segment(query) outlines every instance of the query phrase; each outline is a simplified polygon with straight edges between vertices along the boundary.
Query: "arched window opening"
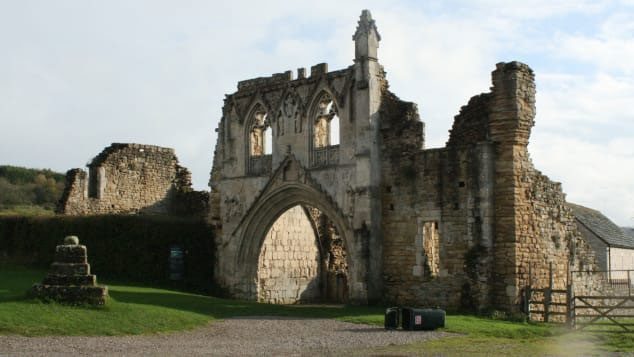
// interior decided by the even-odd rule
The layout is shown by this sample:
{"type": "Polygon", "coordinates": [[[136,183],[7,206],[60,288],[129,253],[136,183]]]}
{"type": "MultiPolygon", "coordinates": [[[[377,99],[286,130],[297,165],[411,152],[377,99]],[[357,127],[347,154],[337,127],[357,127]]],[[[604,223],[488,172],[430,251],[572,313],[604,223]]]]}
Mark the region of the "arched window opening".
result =
{"type": "Polygon", "coordinates": [[[339,136],[340,138],[340,120],[336,112],[333,108],[334,106],[334,102],[331,102],[329,105],[330,108],[328,108],[329,112],[333,112],[334,114],[330,121],[329,134],[329,145],[339,145],[340,143],[339,136]]]}
{"type": "Polygon", "coordinates": [[[338,108],[332,96],[326,92],[322,92],[313,112],[313,117],[311,163],[311,167],[320,167],[334,165],[339,162],[340,126],[340,120],[338,116],[338,108]]]}
{"type": "Polygon", "coordinates": [[[250,156],[260,156],[265,155],[266,149],[266,144],[265,135],[267,131],[268,124],[266,119],[267,113],[263,111],[259,110],[255,112],[253,124],[250,133],[250,156]]]}
{"type": "Polygon", "coordinates": [[[264,130],[264,134],[263,136],[264,140],[263,144],[264,148],[264,155],[271,155],[272,153],[272,130],[271,128],[267,126],[264,130]]]}
{"type": "Polygon", "coordinates": [[[261,175],[271,173],[272,155],[272,130],[267,112],[263,106],[258,104],[252,112],[248,126],[246,142],[248,146],[246,149],[248,154],[246,159],[247,163],[247,173],[253,175],[261,175]]]}
{"type": "Polygon", "coordinates": [[[332,142],[332,130],[331,123],[334,118],[337,118],[337,126],[339,125],[338,121],[337,110],[333,100],[329,94],[324,93],[318,103],[317,112],[314,123],[314,149],[323,148],[332,145],[337,145],[339,141],[337,137],[336,144],[332,142]]]}

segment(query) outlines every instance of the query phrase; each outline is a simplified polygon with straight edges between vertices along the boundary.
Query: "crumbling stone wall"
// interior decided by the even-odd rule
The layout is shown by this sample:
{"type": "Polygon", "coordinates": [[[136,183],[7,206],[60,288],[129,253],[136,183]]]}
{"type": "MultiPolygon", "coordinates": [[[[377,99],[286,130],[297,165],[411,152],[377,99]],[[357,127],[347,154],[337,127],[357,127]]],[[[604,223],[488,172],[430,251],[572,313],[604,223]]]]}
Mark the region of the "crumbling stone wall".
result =
{"type": "Polygon", "coordinates": [[[191,174],[187,169],[179,165],[173,149],[148,145],[115,143],[103,150],[88,166],[88,172],[76,168],[67,172],[66,186],[58,207],[58,213],[70,215],[86,215],[120,213],[141,213],[164,214],[172,212],[173,207],[180,212],[192,212],[186,207],[195,207],[192,211],[205,211],[208,205],[208,197],[206,193],[195,195],[191,187],[191,174]]]}
{"type": "Polygon", "coordinates": [[[308,206],[304,208],[311,219],[315,230],[317,234],[321,253],[320,256],[321,281],[320,289],[321,293],[320,299],[322,302],[339,303],[345,303],[348,299],[348,269],[347,256],[344,242],[335,225],[325,214],[318,209],[313,207],[308,206]]]}
{"type": "Polygon", "coordinates": [[[499,63],[493,74],[492,92],[474,96],[455,118],[447,146],[440,149],[422,150],[421,128],[413,105],[400,101],[388,92],[384,91],[382,124],[383,182],[382,196],[383,230],[391,234],[384,239],[384,259],[385,295],[388,300],[403,304],[420,304],[469,309],[481,309],[493,307],[510,310],[519,308],[522,290],[528,283],[529,266],[533,273],[533,285],[547,287],[549,266],[553,263],[555,288],[565,288],[567,272],[579,264],[594,265],[593,254],[581,239],[559,183],[553,182],[533,168],[526,148],[534,116],[534,80],[532,71],[524,63],[499,63]],[[436,232],[429,230],[432,225],[439,227],[436,232]]]}
{"type": "Polygon", "coordinates": [[[535,115],[535,87],[533,70],[520,62],[498,63],[492,73],[492,91],[474,96],[455,118],[446,147],[425,150],[424,127],[415,104],[403,101],[389,91],[385,73],[378,61],[379,32],[368,11],[362,12],[355,35],[355,63],[344,70],[328,72],[326,64],[312,66],[310,76],[301,68],[295,80],[290,72],[239,82],[237,92],[227,95],[220,124],[211,178],[210,221],[217,226],[219,254],[216,276],[218,284],[227,288],[234,296],[254,299],[253,266],[266,230],[288,205],[298,204],[318,207],[332,219],[343,244],[351,301],[364,302],[381,300],[399,304],[427,305],[476,310],[490,308],[519,310],[523,288],[528,284],[530,266],[536,284],[543,284],[542,274],[552,264],[557,288],[564,282],[568,267],[595,265],[591,249],[581,241],[560,186],[533,168],[527,147],[535,115]],[[332,98],[340,123],[341,145],[323,147],[324,105],[326,96],[332,98]],[[249,152],[250,130],[270,127],[273,134],[272,155],[249,152]],[[257,114],[264,110],[267,114],[263,122],[257,114]]]}

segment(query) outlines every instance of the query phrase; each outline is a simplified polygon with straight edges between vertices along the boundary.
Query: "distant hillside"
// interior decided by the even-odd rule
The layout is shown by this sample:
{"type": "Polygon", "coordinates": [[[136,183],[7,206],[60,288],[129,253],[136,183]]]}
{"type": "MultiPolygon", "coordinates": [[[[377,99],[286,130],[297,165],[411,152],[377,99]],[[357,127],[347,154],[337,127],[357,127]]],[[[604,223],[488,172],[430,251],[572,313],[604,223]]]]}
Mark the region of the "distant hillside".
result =
{"type": "Polygon", "coordinates": [[[0,214],[49,214],[53,212],[55,206],[61,195],[64,188],[65,175],[60,173],[54,172],[48,169],[32,169],[14,166],[0,165],[0,214]]]}

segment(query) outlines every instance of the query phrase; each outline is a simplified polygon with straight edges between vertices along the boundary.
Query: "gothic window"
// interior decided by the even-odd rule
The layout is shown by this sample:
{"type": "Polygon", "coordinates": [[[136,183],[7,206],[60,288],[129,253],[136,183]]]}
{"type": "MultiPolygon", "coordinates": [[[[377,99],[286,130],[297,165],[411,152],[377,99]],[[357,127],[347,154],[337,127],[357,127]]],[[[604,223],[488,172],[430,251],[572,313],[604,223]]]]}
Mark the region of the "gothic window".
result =
{"type": "Polygon", "coordinates": [[[267,114],[259,105],[254,113],[254,117],[249,135],[250,135],[250,156],[256,157],[270,154],[271,150],[271,132],[267,118],[267,114]]]}
{"type": "Polygon", "coordinates": [[[271,155],[272,153],[272,130],[270,127],[266,127],[264,131],[264,154],[267,155],[271,155]]]}
{"type": "Polygon", "coordinates": [[[323,148],[329,146],[339,144],[339,120],[336,106],[332,98],[328,93],[324,93],[318,101],[316,115],[314,119],[314,128],[313,135],[314,139],[313,144],[315,149],[323,148]]]}
{"type": "MultiPolygon", "coordinates": [[[[330,145],[339,145],[340,129],[340,121],[336,111],[334,111],[334,115],[330,121],[329,135],[330,145]]],[[[334,106],[334,102],[331,102],[331,106],[334,106]]]]}

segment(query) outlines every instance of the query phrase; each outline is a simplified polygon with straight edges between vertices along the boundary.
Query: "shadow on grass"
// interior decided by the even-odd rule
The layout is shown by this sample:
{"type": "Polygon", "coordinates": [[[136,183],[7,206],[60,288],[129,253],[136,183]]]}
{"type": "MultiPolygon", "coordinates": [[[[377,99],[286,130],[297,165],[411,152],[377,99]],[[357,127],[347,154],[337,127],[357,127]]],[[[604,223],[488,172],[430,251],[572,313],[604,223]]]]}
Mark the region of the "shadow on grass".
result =
{"type": "Polygon", "coordinates": [[[336,318],[362,316],[373,314],[382,314],[384,310],[380,307],[353,306],[313,305],[275,305],[236,300],[223,299],[207,296],[189,294],[157,292],[153,291],[143,292],[133,292],[112,288],[109,296],[120,302],[158,306],[197,313],[216,318],[259,316],[311,317],[316,318],[336,318]]]}
{"type": "MultiPolygon", "coordinates": [[[[2,279],[0,283],[0,302],[8,302],[28,300],[32,298],[28,297],[28,292],[33,284],[41,282],[41,281],[45,275],[44,271],[25,269],[8,269],[2,272],[2,279]]],[[[0,269],[5,268],[0,265],[0,269]]]]}

